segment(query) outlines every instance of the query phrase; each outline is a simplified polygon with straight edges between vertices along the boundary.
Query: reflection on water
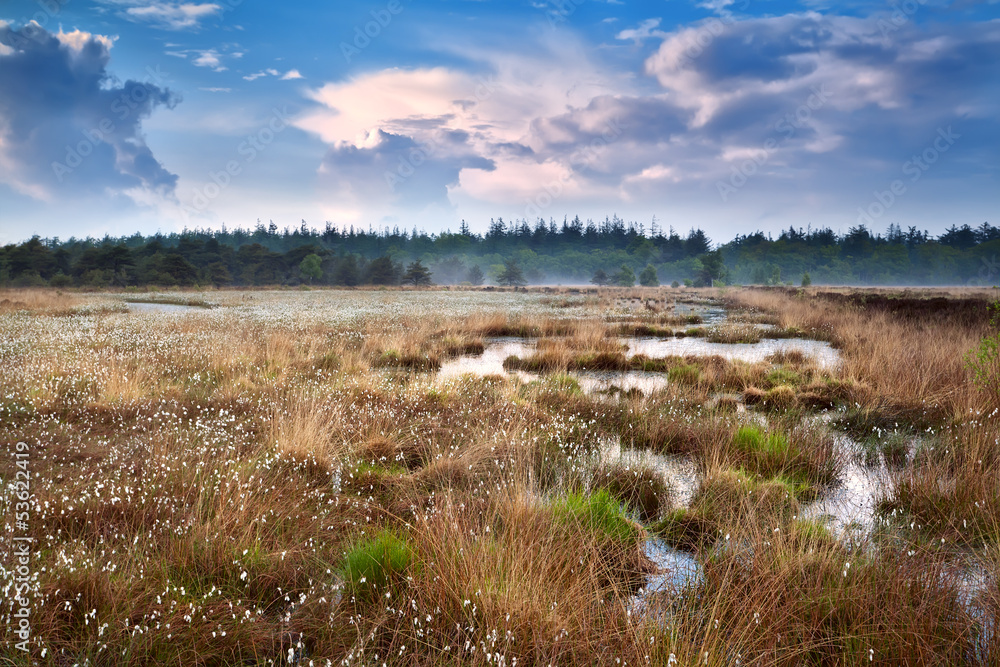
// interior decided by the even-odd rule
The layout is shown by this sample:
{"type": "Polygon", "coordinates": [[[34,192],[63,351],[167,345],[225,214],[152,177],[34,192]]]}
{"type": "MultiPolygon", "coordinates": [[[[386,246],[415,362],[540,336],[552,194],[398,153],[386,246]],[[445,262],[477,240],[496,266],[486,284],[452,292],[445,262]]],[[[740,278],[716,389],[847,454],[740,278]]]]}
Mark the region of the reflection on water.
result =
{"type": "MultiPolygon", "coordinates": [[[[839,354],[825,342],[801,339],[766,339],[754,344],[734,344],[712,343],[699,338],[672,338],[666,339],[633,337],[621,339],[631,356],[641,354],[651,358],[661,358],[669,356],[701,356],[718,355],[728,359],[756,362],[765,360],[769,355],[783,351],[797,351],[815,360],[821,367],[831,368],[839,364],[839,354]]],[[[508,356],[527,358],[534,354],[536,345],[532,340],[517,338],[498,338],[490,341],[482,354],[461,356],[444,362],[437,375],[438,380],[454,379],[466,374],[480,376],[508,374],[502,366],[508,356]]],[[[664,374],[635,371],[587,371],[572,373],[586,393],[607,391],[615,387],[623,391],[638,390],[647,395],[667,386],[668,380],[664,374]]],[[[538,375],[518,372],[518,376],[526,380],[538,379],[538,375]]],[[[129,304],[133,306],[147,306],[164,307],[159,304],[129,304]]],[[[190,309],[182,306],[167,306],[169,308],[190,309]]]]}
{"type": "Polygon", "coordinates": [[[730,360],[738,360],[752,363],[762,361],[774,353],[797,351],[811,358],[823,368],[833,368],[840,362],[839,355],[827,342],[804,339],[764,339],[757,343],[745,344],[713,343],[700,338],[686,337],[665,339],[649,338],[633,338],[625,339],[631,355],[641,354],[651,358],[661,358],[671,356],[710,356],[717,355],[730,360]]]}
{"type": "Polygon", "coordinates": [[[689,585],[699,583],[703,576],[703,568],[694,556],[674,549],[658,538],[649,538],[644,545],[644,551],[647,557],[654,562],[659,571],[650,576],[644,591],[647,595],[658,592],[670,592],[679,590],[689,585]]]}
{"type": "Polygon", "coordinates": [[[648,394],[666,387],[668,383],[667,377],[663,374],[634,371],[615,372],[611,371],[586,371],[572,374],[576,379],[585,393],[608,391],[615,387],[622,391],[638,390],[644,394],[648,394]]]}
{"type": "Polygon", "coordinates": [[[890,479],[890,471],[883,462],[876,466],[865,466],[858,463],[856,453],[860,446],[847,436],[839,435],[836,444],[847,461],[836,486],[827,490],[816,500],[805,507],[803,513],[806,518],[821,519],[827,520],[832,528],[839,532],[843,531],[853,525],[868,530],[874,521],[875,505],[880,491],[886,488],[890,479]]]}
{"type": "Polygon", "coordinates": [[[534,353],[535,346],[533,342],[518,338],[497,338],[488,343],[483,353],[479,355],[468,355],[445,361],[438,373],[438,379],[453,379],[465,374],[480,376],[495,375],[505,375],[507,371],[503,367],[503,361],[510,356],[527,357],[534,353]]]}
{"type": "Polygon", "coordinates": [[[673,503],[677,506],[685,506],[689,504],[698,483],[699,475],[693,459],[689,456],[673,454],[660,454],[645,450],[640,450],[622,447],[618,438],[603,441],[600,451],[600,461],[605,463],[620,462],[626,465],[647,465],[661,474],[671,490],[673,503]]]}

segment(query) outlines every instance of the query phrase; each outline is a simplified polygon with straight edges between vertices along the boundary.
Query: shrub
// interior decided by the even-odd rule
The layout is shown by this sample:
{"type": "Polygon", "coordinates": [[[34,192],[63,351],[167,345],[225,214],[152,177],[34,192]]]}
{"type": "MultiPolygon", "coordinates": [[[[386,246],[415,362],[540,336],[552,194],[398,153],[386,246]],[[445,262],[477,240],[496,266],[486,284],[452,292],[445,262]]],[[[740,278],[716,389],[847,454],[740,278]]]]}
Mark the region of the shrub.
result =
{"type": "Polygon", "coordinates": [[[966,357],[966,366],[972,373],[974,382],[980,389],[991,397],[995,405],[1000,405],[1000,301],[996,301],[989,307],[992,314],[991,321],[994,331],[980,340],[978,347],[968,353],[966,357]]]}

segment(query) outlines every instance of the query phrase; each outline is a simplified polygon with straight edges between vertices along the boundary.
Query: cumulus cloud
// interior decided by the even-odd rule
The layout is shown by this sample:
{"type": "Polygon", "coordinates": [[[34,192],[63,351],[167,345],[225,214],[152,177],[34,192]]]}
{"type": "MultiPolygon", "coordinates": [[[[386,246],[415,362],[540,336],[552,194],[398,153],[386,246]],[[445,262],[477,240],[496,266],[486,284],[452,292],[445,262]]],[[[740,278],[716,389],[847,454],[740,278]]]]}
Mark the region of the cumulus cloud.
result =
{"type": "Polygon", "coordinates": [[[490,171],[494,169],[494,161],[476,155],[468,149],[468,137],[462,132],[444,130],[427,133],[420,142],[410,137],[376,130],[357,143],[343,142],[330,148],[321,165],[320,172],[328,186],[333,188],[338,198],[347,199],[357,204],[373,201],[390,203],[399,206],[421,209],[446,201],[448,187],[457,183],[461,170],[465,168],[490,171]]]}
{"type": "Polygon", "coordinates": [[[83,193],[146,192],[172,198],[178,177],[165,169],[146,144],[140,125],[158,106],[172,108],[179,98],[158,85],[159,72],[149,70],[149,80],[120,82],[108,73],[111,39],[82,32],[52,34],[33,23],[17,30],[0,22],[0,42],[5,48],[0,53],[0,165],[0,179],[18,191],[43,201],[76,197],[83,193]]]}
{"type": "Polygon", "coordinates": [[[1000,25],[996,22],[920,27],[913,25],[886,27],[879,17],[844,17],[808,12],[781,16],[711,19],[667,32],[653,19],[617,34],[620,39],[660,41],[644,64],[645,80],[610,74],[573,48],[552,55],[544,71],[508,54],[462,54],[483,65],[477,73],[450,68],[388,69],[321,86],[308,93],[317,106],[296,119],[295,125],[317,135],[330,146],[322,166],[325,187],[339,200],[368,197],[400,203],[471,201],[505,204],[540,201],[557,191],[562,211],[597,195],[653,206],[700,197],[719,204],[716,185],[737,167],[753,163],[754,189],[772,210],[811,191],[836,202],[861,174],[895,169],[941,125],[974,121],[986,145],[996,140],[1000,92],[992,83],[1000,73],[1000,25]],[[393,191],[385,191],[385,174],[407,169],[406,154],[429,144],[437,150],[393,191]]]}
{"type": "MultiPolygon", "coordinates": [[[[344,81],[327,84],[308,93],[318,106],[297,118],[295,125],[322,138],[331,148],[323,164],[325,174],[337,173],[338,185],[367,178],[350,169],[334,170],[334,164],[353,155],[352,150],[369,151],[374,140],[383,152],[400,149],[405,153],[414,147],[403,142],[404,138],[417,146],[433,146],[433,155],[406,184],[426,178],[434,181],[419,188],[421,198],[431,193],[439,205],[448,206],[455,191],[474,189],[477,196],[496,201],[513,193],[521,200],[539,189],[537,179],[522,177],[525,173],[546,174],[567,171],[554,163],[540,169],[549,157],[535,154],[532,121],[563,113],[570,105],[585,104],[597,94],[622,84],[589,63],[587,55],[568,39],[547,53],[554,67],[539,70],[533,57],[489,54],[473,56],[490,63],[480,74],[441,67],[411,70],[391,69],[368,73],[344,81]]],[[[406,192],[396,200],[407,202],[406,192]]],[[[398,158],[390,166],[399,167],[398,158]]]]}

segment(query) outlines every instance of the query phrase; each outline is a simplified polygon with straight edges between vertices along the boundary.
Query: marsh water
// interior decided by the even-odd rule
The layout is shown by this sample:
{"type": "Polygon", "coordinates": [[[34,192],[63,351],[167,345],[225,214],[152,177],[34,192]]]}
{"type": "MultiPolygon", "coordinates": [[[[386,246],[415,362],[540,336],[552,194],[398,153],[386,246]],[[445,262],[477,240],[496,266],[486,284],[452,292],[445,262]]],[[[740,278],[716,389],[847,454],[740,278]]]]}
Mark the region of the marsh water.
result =
{"type": "MultiPolygon", "coordinates": [[[[824,368],[834,368],[840,361],[839,353],[826,342],[804,339],[765,339],[753,344],[712,343],[698,338],[629,337],[620,339],[629,356],[642,355],[652,358],[662,358],[670,356],[715,356],[752,363],[762,361],[774,353],[798,351],[824,368]]],[[[502,364],[508,356],[527,358],[535,353],[535,342],[529,339],[513,338],[496,338],[488,341],[483,353],[476,355],[465,355],[444,362],[437,375],[440,380],[453,379],[465,374],[480,376],[508,374],[502,364]]],[[[613,387],[626,391],[636,389],[646,394],[664,388],[668,382],[665,374],[636,371],[587,371],[571,373],[578,381],[585,392],[607,391],[613,387]]],[[[517,372],[523,378],[537,379],[538,375],[517,372]]]]}

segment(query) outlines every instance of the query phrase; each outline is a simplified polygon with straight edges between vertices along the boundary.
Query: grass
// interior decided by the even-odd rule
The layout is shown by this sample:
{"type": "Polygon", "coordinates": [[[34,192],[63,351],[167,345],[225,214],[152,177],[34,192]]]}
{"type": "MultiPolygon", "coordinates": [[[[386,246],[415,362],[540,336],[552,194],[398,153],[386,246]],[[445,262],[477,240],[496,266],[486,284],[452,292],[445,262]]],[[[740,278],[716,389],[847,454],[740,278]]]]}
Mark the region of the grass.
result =
{"type": "Polygon", "coordinates": [[[594,470],[591,484],[593,488],[604,490],[619,502],[636,512],[642,521],[647,522],[656,518],[672,504],[672,492],[660,474],[650,466],[641,464],[627,465],[622,462],[603,463],[594,470]]]}
{"type": "MultiPolygon", "coordinates": [[[[219,307],[191,318],[106,309],[119,295],[29,290],[0,292],[0,355],[5,367],[0,398],[0,478],[16,479],[16,442],[28,443],[32,478],[32,653],[0,649],[3,664],[462,664],[661,665],[740,664],[997,664],[1000,640],[985,627],[1000,615],[1000,466],[998,418],[962,363],[983,331],[975,319],[950,319],[905,299],[863,301],[847,292],[661,289],[519,292],[347,291],[211,292],[219,307]],[[618,336],[692,325],[673,303],[723,298],[732,309],[756,308],[744,319],[834,343],[842,363],[826,368],[793,351],[748,364],[716,357],[627,357],[618,336]],[[884,479],[872,528],[849,531],[818,518],[813,499],[854,492],[843,475],[849,452],[836,431],[849,433],[884,479]],[[438,378],[433,370],[447,358],[481,352],[495,335],[532,336],[541,378],[511,376],[438,378]],[[651,535],[693,555],[699,574],[682,587],[641,595],[656,567],[643,550],[651,535]],[[654,393],[587,393],[575,373],[581,368],[664,373],[669,381],[654,393]],[[609,456],[608,449],[638,449],[638,459],[609,456]],[[963,579],[973,571],[984,583],[971,591],[963,579]]],[[[17,534],[15,489],[0,489],[5,535],[17,534]]],[[[11,541],[0,541],[0,581],[13,586],[11,541]]],[[[5,624],[0,631],[5,648],[16,638],[5,624]]]]}
{"type": "Polygon", "coordinates": [[[631,521],[623,510],[619,500],[606,490],[601,489],[591,494],[580,492],[570,493],[558,499],[553,506],[553,511],[557,520],[573,527],[578,527],[588,532],[599,540],[625,544],[637,542],[643,531],[631,521]]]}
{"type": "Polygon", "coordinates": [[[405,577],[414,560],[413,550],[404,540],[389,530],[383,529],[371,537],[360,542],[347,552],[339,569],[339,573],[344,582],[345,593],[351,601],[357,604],[372,604],[399,591],[405,584],[405,577]]]}

